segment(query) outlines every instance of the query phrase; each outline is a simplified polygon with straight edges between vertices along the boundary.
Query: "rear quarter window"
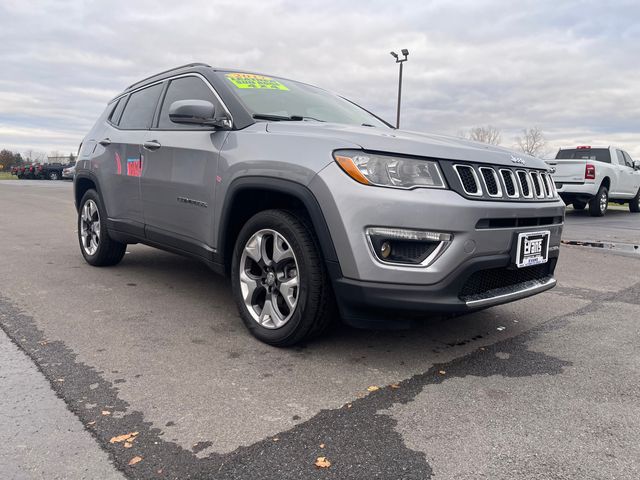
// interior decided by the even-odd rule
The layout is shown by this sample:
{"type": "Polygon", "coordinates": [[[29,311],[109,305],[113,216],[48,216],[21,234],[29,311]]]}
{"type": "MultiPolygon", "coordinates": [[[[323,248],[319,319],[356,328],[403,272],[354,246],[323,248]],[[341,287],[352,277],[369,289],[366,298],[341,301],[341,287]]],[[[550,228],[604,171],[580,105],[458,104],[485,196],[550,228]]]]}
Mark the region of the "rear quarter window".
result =
{"type": "Polygon", "coordinates": [[[117,126],[128,97],[121,97],[118,101],[115,107],[112,111],[109,117],[109,122],[117,126]]]}
{"type": "Polygon", "coordinates": [[[131,94],[122,114],[122,116],[119,122],[119,127],[125,129],[150,129],[158,99],[162,89],[162,84],[157,84],[131,94]]]}

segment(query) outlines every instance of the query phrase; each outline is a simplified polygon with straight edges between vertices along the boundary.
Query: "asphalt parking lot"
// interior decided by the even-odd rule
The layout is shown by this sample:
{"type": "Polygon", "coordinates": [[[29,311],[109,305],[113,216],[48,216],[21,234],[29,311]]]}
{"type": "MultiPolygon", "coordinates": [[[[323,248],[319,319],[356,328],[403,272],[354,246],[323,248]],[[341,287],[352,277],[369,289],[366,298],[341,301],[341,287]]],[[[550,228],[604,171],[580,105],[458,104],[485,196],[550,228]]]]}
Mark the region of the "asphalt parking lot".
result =
{"type": "MultiPolygon", "coordinates": [[[[120,266],[100,269],[87,266],[78,250],[71,182],[1,181],[0,186],[0,235],[3,251],[0,272],[0,366],[0,387],[4,401],[0,405],[0,470],[5,478],[82,478],[359,479],[604,479],[638,479],[640,474],[640,257],[634,250],[563,245],[557,272],[559,287],[535,297],[458,318],[425,318],[421,326],[405,331],[365,331],[341,327],[327,337],[293,349],[274,349],[251,338],[238,318],[227,281],[196,262],[140,245],[132,245],[120,266]],[[313,463],[323,455],[332,465],[319,470],[313,463]],[[127,442],[116,437],[134,433],[127,442]]],[[[568,209],[565,237],[568,241],[640,244],[640,216],[616,209],[599,219],[568,209]]]]}

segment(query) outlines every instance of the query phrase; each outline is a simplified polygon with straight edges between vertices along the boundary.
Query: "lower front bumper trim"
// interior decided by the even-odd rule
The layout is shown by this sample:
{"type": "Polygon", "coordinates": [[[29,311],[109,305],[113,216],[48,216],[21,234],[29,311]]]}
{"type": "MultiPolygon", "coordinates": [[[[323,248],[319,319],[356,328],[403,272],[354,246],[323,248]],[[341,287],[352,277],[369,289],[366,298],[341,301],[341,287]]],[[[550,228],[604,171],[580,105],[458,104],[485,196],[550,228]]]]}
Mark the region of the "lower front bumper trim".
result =
{"type": "Polygon", "coordinates": [[[490,291],[484,293],[481,298],[476,297],[464,300],[466,306],[471,309],[482,308],[500,304],[526,297],[551,289],[556,285],[557,281],[553,278],[547,278],[547,279],[532,281],[517,285],[517,290],[510,288],[502,288],[490,291]]]}

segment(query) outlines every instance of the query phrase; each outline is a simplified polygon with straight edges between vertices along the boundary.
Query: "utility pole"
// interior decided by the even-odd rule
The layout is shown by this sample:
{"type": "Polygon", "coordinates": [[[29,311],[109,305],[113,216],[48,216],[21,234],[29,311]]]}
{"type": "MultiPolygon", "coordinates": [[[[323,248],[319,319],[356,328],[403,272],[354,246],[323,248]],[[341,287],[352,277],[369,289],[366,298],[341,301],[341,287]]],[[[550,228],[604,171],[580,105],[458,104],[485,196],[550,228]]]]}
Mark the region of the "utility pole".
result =
{"type": "Polygon", "coordinates": [[[401,54],[405,57],[400,59],[398,54],[393,51],[389,53],[395,58],[396,63],[399,63],[399,81],[398,92],[397,109],[396,128],[399,129],[400,123],[400,116],[401,100],[402,86],[403,64],[407,59],[409,52],[407,49],[402,49],[401,54]]]}

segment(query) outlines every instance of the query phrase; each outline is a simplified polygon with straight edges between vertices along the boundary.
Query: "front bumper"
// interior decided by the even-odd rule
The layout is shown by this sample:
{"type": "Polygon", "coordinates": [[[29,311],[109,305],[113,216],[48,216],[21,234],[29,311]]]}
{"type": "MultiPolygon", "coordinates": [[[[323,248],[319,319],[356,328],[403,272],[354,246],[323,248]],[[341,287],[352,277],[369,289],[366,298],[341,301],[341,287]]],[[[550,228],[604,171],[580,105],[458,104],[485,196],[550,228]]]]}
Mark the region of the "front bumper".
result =
{"type": "Polygon", "coordinates": [[[382,324],[390,319],[406,320],[418,314],[429,313],[463,313],[506,303],[531,296],[553,288],[557,284],[553,276],[558,257],[558,250],[550,252],[545,274],[533,279],[488,290],[476,295],[460,296],[463,290],[474,275],[486,271],[510,271],[511,256],[503,255],[472,259],[462,265],[444,281],[434,285],[420,285],[367,282],[343,278],[334,278],[334,289],[342,317],[348,323],[355,326],[382,324]]]}
{"type": "Polygon", "coordinates": [[[329,165],[316,176],[309,186],[320,204],[332,238],[339,262],[339,268],[334,268],[333,283],[343,317],[358,317],[358,311],[382,311],[434,311],[455,312],[466,311],[506,302],[534,294],[554,286],[552,278],[559,248],[564,217],[564,203],[559,199],[547,202],[498,202],[469,200],[450,190],[420,189],[408,190],[374,187],[357,184],[341,171],[337,165],[329,165]],[[546,230],[550,233],[549,274],[533,282],[527,282],[494,292],[495,299],[479,298],[477,303],[461,298],[461,289],[475,272],[501,268],[510,270],[517,234],[521,232],[546,230]],[[423,267],[388,265],[377,260],[369,247],[365,233],[366,227],[389,227],[426,230],[453,234],[453,239],[444,251],[432,264],[423,267]],[[538,224],[543,220],[555,219],[550,223],[538,224]]]}

